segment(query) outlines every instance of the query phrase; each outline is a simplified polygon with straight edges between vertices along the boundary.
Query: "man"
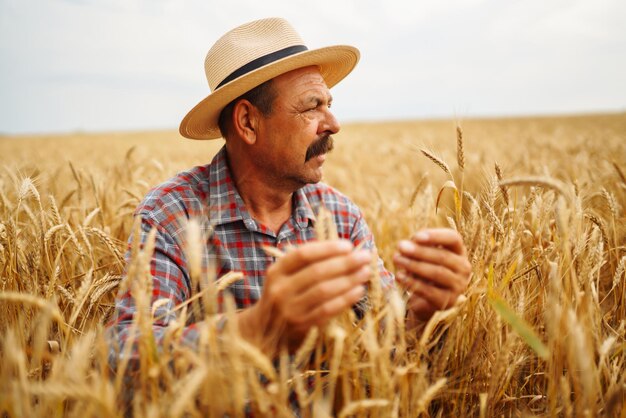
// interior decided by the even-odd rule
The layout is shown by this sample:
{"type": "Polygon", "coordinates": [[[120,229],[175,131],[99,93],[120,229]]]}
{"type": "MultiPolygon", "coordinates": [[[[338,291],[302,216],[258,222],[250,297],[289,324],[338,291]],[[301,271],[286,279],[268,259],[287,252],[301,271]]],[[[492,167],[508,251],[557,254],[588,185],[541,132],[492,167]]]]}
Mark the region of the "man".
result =
{"type": "MultiPolygon", "coordinates": [[[[169,311],[192,296],[194,291],[185,252],[185,228],[188,218],[200,219],[210,231],[204,255],[205,263],[214,262],[219,277],[231,271],[243,272],[243,278],[230,286],[238,307],[238,327],[243,337],[272,355],[280,344],[295,349],[311,327],[323,325],[357,303],[364,295],[372,258],[376,256],[374,240],[360,211],[347,197],[321,182],[324,162],[340,126],[330,110],[332,99],[329,89],[351,72],[359,58],[358,50],[347,45],[308,50],[296,32],[285,20],[273,18],[248,23],[229,32],[219,39],[207,54],[205,68],[212,93],[192,109],[182,121],[180,131],[183,136],[195,139],[225,138],[225,145],[209,165],[184,172],[152,190],[136,211],[141,220],[143,240],[151,229],[156,229],[155,253],[152,259],[153,300],[166,299],[168,303],[157,308],[154,331],[157,342],[161,341],[165,326],[176,317],[169,311]],[[328,208],[337,226],[340,240],[319,242],[314,240],[316,213],[320,207],[328,208]],[[263,250],[264,245],[286,250],[284,256],[275,259],[263,250]]],[[[410,327],[428,318],[437,310],[451,307],[467,285],[471,268],[460,236],[454,230],[432,229],[418,232],[411,239],[400,242],[394,258],[397,282],[412,294],[408,304],[410,327]]],[[[116,328],[123,341],[136,308],[128,291],[118,296],[116,328]]],[[[195,324],[190,324],[184,331],[184,340],[191,344],[198,338],[195,324]]],[[[381,278],[387,287],[393,285],[393,277],[378,259],[381,278]]]]}

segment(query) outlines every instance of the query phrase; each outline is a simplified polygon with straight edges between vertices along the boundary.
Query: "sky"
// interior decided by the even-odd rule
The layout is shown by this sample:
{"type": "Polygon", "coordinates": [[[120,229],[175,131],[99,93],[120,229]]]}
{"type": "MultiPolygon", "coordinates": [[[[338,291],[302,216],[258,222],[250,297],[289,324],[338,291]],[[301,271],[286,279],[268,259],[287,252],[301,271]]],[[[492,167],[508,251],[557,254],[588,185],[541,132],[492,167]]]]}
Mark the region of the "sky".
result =
{"type": "Polygon", "coordinates": [[[290,21],[310,48],[341,44],[355,45],[362,53],[357,68],[333,90],[335,114],[341,122],[429,118],[555,114],[618,111],[626,111],[626,2],[622,0],[385,0],[318,0],[314,1],[242,0],[0,0],[0,134],[130,130],[176,129],[184,114],[209,93],[203,66],[205,53],[223,33],[245,22],[271,16],[281,16],[290,21]]]}

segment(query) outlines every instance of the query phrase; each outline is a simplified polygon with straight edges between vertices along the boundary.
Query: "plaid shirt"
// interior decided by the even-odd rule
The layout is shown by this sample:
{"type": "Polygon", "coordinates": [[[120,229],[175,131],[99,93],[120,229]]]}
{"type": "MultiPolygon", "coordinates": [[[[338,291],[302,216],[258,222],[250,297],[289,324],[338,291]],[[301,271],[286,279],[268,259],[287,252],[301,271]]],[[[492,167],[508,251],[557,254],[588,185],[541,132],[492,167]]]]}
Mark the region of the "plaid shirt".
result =
{"type": "MultiPolygon", "coordinates": [[[[209,165],[197,167],[181,173],[150,191],[134,214],[141,219],[141,243],[145,240],[151,229],[156,229],[155,251],[150,266],[153,282],[152,303],[160,299],[166,299],[167,303],[158,307],[154,315],[157,319],[153,328],[155,340],[160,345],[167,325],[176,318],[176,313],[170,313],[175,307],[191,297],[193,292],[185,251],[185,225],[189,219],[198,219],[207,238],[203,256],[203,266],[215,265],[218,278],[231,271],[243,273],[243,278],[228,287],[239,309],[250,307],[261,297],[266,269],[275,259],[263,251],[262,246],[271,246],[283,249],[315,239],[315,212],[323,205],[333,216],[339,236],[367,249],[375,249],[374,240],[359,208],[345,196],[331,187],[321,183],[308,185],[294,192],[292,215],[277,233],[252,218],[235,186],[228,166],[226,150],[224,146],[209,165]]],[[[116,301],[116,315],[111,327],[117,341],[122,343],[126,340],[136,308],[129,289],[119,294],[116,301]]],[[[183,332],[183,342],[193,345],[199,336],[192,319],[183,332]]],[[[393,277],[378,259],[381,276],[385,288],[393,283],[393,277]]],[[[218,301],[221,309],[222,297],[218,301]]]]}

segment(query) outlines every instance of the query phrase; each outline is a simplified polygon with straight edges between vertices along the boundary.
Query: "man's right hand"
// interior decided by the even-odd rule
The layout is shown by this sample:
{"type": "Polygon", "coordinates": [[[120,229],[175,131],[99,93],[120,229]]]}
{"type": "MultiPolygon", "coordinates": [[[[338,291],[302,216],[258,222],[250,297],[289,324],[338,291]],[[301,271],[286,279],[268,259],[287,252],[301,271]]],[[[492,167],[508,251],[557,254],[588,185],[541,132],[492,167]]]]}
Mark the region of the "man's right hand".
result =
{"type": "Polygon", "coordinates": [[[275,355],[279,346],[286,345],[291,352],[298,347],[312,326],[322,326],[360,300],[366,291],[364,287],[371,274],[370,264],[372,255],[368,250],[353,251],[353,244],[345,240],[309,242],[289,251],[268,268],[262,296],[256,304],[240,313],[238,317],[238,325],[242,336],[259,347],[269,355],[275,355]]]}

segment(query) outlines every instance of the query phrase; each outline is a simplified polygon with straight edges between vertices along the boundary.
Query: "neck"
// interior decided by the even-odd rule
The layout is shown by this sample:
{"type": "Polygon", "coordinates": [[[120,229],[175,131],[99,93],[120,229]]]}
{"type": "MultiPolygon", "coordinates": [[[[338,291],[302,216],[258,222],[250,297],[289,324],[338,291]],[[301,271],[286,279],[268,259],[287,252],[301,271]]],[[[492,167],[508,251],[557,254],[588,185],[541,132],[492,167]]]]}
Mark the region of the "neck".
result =
{"type": "Polygon", "coordinates": [[[253,218],[272,230],[277,233],[281,226],[289,219],[292,209],[292,199],[294,190],[287,190],[281,188],[257,170],[246,158],[242,158],[235,153],[227,153],[230,172],[236,187],[248,210],[253,218]]]}

